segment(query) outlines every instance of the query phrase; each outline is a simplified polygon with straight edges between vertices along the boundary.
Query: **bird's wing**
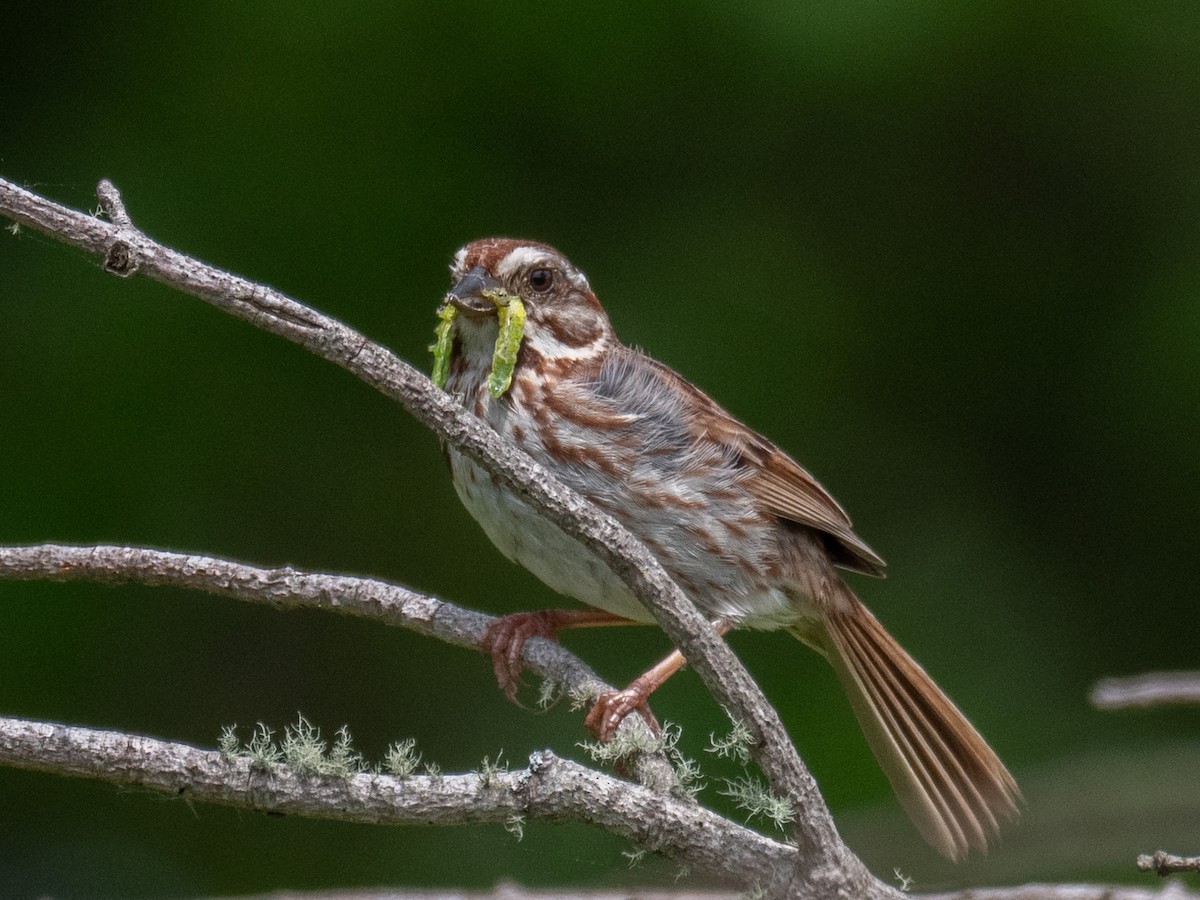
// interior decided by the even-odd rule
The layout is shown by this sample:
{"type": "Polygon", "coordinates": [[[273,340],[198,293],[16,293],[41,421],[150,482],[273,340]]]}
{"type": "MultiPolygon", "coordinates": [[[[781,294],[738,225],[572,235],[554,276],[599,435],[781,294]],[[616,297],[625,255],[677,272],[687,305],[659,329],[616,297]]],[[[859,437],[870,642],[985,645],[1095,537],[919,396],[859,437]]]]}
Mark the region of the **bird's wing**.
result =
{"type": "Polygon", "coordinates": [[[833,539],[827,543],[834,563],[844,568],[878,576],[886,564],[884,560],[854,533],[849,516],[833,497],[813,476],[773,443],[736,419],[706,394],[668,367],[637,351],[630,351],[640,357],[638,363],[649,366],[662,381],[678,389],[691,413],[686,416],[696,439],[714,441],[724,446],[733,465],[750,470],[739,482],[750,489],[761,501],[765,510],[779,518],[815,529],[833,539]]]}
{"type": "Polygon", "coordinates": [[[785,519],[815,528],[836,539],[839,553],[834,552],[834,562],[840,566],[873,575],[881,575],[885,561],[853,532],[851,520],[841,506],[811,474],[780,449],[747,428],[749,439],[744,455],[755,470],[748,483],[771,512],[785,519]]]}

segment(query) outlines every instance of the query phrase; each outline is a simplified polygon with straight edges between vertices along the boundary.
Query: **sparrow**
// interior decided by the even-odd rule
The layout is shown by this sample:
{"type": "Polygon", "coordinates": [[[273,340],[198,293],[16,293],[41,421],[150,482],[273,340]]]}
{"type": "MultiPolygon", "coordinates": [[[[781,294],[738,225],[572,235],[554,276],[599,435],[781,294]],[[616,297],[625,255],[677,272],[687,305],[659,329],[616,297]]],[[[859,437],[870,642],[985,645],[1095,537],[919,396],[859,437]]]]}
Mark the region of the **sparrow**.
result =
{"type": "MultiPolygon", "coordinates": [[[[867,740],[902,805],[924,838],[943,855],[958,861],[973,847],[983,852],[999,832],[999,821],[1017,817],[1020,789],[999,758],[956,706],[859,600],[841,572],[880,576],[885,562],[854,531],[845,510],[815,478],[775,444],[742,423],[679,373],[619,340],[585,275],[555,248],[535,241],[495,237],[470,242],[454,255],[447,303],[454,307],[446,388],[472,413],[638,537],[718,631],[784,629],[830,661],[867,740]],[[526,316],[510,384],[501,394],[488,384],[505,298],[519,298],[526,316]]],[[[555,591],[582,603],[585,608],[516,613],[498,619],[483,641],[503,690],[515,700],[524,641],[533,634],[553,638],[561,628],[654,622],[652,615],[603,561],[544,517],[468,456],[445,446],[454,487],[462,502],[497,548],[555,591]]],[[[623,716],[636,709],[653,724],[646,697],[685,661],[678,650],[624,690],[601,697],[585,722],[602,740],[609,737],[623,716]]]]}

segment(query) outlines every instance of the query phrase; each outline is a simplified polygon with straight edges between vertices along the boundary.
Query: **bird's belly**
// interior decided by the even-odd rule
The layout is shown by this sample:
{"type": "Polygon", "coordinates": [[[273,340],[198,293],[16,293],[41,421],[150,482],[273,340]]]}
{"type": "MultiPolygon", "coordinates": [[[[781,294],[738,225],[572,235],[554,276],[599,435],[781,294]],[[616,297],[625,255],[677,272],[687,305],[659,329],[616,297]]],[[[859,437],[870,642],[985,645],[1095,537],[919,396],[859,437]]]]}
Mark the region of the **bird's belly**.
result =
{"type": "Polygon", "coordinates": [[[495,545],[505,556],[529,570],[553,590],[593,607],[640,622],[653,623],[653,617],[613,572],[593,553],[536,512],[526,503],[499,484],[489,472],[451,448],[450,457],[454,485],[461,501],[495,545]]]}
{"type": "MultiPolygon", "coordinates": [[[[498,549],[511,560],[525,567],[552,589],[585,604],[636,621],[651,623],[655,620],[621,580],[597,556],[530,507],[469,458],[451,449],[450,458],[454,485],[461,501],[498,549]]],[[[738,579],[729,579],[719,588],[714,582],[703,591],[689,590],[685,579],[680,585],[707,616],[725,620],[737,626],[768,630],[790,627],[803,613],[796,606],[796,597],[776,585],[749,588],[738,579]]],[[[670,573],[672,566],[661,559],[670,573]]]]}

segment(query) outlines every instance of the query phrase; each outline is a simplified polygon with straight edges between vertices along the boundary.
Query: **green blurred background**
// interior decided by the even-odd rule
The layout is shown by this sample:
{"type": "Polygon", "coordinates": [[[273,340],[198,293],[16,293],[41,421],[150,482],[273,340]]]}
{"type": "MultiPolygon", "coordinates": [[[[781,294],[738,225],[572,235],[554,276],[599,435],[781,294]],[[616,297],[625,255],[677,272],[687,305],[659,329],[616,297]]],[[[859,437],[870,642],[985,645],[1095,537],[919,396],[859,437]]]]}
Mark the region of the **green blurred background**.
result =
{"type": "MultiPolygon", "coordinates": [[[[186,252],[295,294],[423,366],[451,253],[468,239],[501,232],[555,243],[586,271],[622,336],[676,367],[808,465],[851,511],[861,535],[890,561],[889,580],[855,582],[876,612],[970,714],[1024,783],[1028,813],[989,859],[951,868],[923,846],[899,813],[825,664],[784,635],[737,634],[732,643],[778,707],[852,844],[882,876],[899,867],[918,887],[1039,879],[1134,879],[1132,856],[1160,847],[1196,853],[1200,784],[1195,713],[1097,714],[1085,700],[1097,676],[1197,666],[1200,394],[1200,100],[1199,7],[1192,3],[537,3],[357,4],[70,4],[6,18],[0,174],[78,208],[95,207],[94,182],[112,177],[142,228],[186,252]]],[[[27,232],[0,243],[0,540],[135,543],[385,577],[494,613],[555,605],[556,597],[493,550],[455,500],[434,438],[399,409],[334,367],[189,298],[143,280],[115,280],[86,255],[27,232]]],[[[368,757],[408,735],[446,771],[471,769],[501,748],[515,765],[539,747],[579,757],[580,714],[523,712],[502,700],[484,658],[393,629],[320,613],[283,613],[173,590],[0,582],[0,712],[215,745],[222,724],[285,726],[300,710],[329,735],[345,722],[368,757]]],[[[499,828],[399,830],[266,817],[40,775],[0,770],[0,894],[7,897],[178,897],[310,887],[525,884],[626,887],[674,877],[665,861],[628,870],[623,842],[584,826],[530,825],[521,844],[499,828]]],[[[734,772],[702,751],[723,717],[692,673],[663,689],[655,710],[684,727],[684,751],[701,758],[712,788],[734,772]]],[[[570,634],[565,641],[613,682],[627,681],[668,647],[648,629],[570,634]]]]}

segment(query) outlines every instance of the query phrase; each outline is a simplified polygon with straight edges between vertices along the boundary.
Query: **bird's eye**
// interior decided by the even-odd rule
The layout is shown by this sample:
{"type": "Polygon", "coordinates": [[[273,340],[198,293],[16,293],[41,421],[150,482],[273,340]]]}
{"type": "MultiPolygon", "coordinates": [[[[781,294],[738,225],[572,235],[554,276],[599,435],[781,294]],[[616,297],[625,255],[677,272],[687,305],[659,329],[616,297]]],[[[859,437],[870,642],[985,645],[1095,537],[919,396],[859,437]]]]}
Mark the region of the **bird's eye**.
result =
{"type": "Polygon", "coordinates": [[[547,292],[553,286],[554,280],[554,273],[552,269],[546,268],[538,268],[531,271],[529,275],[529,285],[536,291],[540,293],[547,292]]]}

